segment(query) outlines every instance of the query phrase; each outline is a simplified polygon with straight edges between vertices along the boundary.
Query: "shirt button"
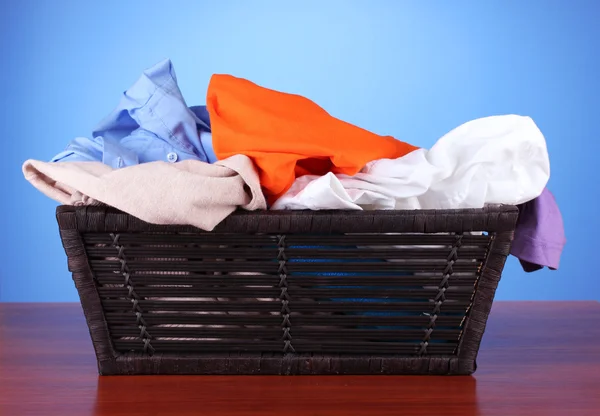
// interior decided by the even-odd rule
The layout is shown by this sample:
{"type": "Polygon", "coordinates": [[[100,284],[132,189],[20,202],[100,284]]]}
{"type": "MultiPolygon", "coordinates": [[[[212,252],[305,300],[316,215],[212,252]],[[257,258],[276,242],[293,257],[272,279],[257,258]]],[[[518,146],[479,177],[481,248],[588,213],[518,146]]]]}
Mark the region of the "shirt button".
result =
{"type": "Polygon", "coordinates": [[[167,154],[167,160],[171,163],[175,163],[178,159],[178,155],[174,152],[171,152],[167,154]]]}

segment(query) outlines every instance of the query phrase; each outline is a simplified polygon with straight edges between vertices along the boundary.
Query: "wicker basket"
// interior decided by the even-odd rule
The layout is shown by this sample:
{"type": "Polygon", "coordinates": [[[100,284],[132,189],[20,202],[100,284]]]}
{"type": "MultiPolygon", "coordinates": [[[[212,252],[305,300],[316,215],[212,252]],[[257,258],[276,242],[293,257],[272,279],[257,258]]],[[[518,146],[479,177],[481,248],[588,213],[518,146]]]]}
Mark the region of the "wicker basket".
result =
{"type": "Polygon", "coordinates": [[[518,212],[517,207],[507,206],[473,210],[309,212],[301,211],[236,212],[210,233],[188,226],[155,226],[107,207],[61,207],[56,210],[60,233],[93,342],[100,374],[471,374],[476,369],[476,357],[497,286],[514,233],[518,212]]]}

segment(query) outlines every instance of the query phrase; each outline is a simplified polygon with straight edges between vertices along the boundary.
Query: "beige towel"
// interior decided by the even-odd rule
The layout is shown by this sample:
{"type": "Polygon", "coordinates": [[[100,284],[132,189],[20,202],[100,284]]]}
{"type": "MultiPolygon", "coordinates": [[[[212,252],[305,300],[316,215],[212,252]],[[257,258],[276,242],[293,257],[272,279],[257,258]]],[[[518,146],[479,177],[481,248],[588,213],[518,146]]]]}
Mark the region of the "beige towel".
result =
{"type": "Polygon", "coordinates": [[[237,155],[213,164],[189,160],[177,163],[153,162],[118,169],[114,169],[100,162],[68,162],[50,163],[33,160],[26,161],[22,167],[25,178],[35,187],[49,197],[63,204],[72,205],[91,205],[102,203],[116,208],[150,223],[191,225],[209,231],[239,207],[249,210],[266,209],[266,203],[255,168],[249,158],[243,155],[237,155]]]}

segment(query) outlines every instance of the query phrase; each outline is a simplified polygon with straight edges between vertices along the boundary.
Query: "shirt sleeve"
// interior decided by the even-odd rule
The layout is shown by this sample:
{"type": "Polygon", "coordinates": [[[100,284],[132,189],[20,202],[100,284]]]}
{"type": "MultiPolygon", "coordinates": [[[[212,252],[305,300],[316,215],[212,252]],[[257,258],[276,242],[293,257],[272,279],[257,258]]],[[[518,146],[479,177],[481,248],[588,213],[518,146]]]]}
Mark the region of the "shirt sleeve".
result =
{"type": "Polygon", "coordinates": [[[115,141],[98,136],[92,139],[84,137],[77,137],[69,143],[65,150],[61,152],[52,158],[50,162],[71,162],[94,161],[101,162],[114,168],[118,168],[135,165],[139,163],[138,157],[136,153],[124,147],[115,141]]]}
{"type": "Polygon", "coordinates": [[[90,139],[83,137],[77,137],[68,144],[64,151],[59,153],[51,159],[51,162],[60,162],[91,161],[102,161],[102,153],[103,147],[102,140],[94,139],[90,139]]]}

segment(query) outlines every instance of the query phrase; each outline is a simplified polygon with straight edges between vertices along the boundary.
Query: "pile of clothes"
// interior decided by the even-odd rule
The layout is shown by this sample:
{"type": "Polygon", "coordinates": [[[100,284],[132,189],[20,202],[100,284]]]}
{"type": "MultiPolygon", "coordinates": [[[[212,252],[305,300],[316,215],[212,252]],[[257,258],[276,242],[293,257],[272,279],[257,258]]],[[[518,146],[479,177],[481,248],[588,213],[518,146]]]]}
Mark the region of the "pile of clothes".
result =
{"type": "Polygon", "coordinates": [[[46,195],[63,204],[74,205],[107,204],[153,224],[190,224],[209,231],[237,209],[311,210],[438,209],[478,208],[493,204],[507,204],[520,206],[519,222],[512,250],[527,271],[548,267],[556,270],[565,241],[562,218],[554,198],[546,187],[551,172],[545,138],[530,117],[511,115],[487,117],[467,122],[446,134],[429,150],[390,137],[378,135],[333,117],[309,99],[261,87],[247,80],[227,75],[213,75],[208,86],[206,106],[188,107],[179,88],[172,63],[166,60],[145,71],[137,82],[123,94],[119,104],[94,130],[90,138],[77,138],[49,162],[27,160],[22,170],[28,181],[46,195]]]}

